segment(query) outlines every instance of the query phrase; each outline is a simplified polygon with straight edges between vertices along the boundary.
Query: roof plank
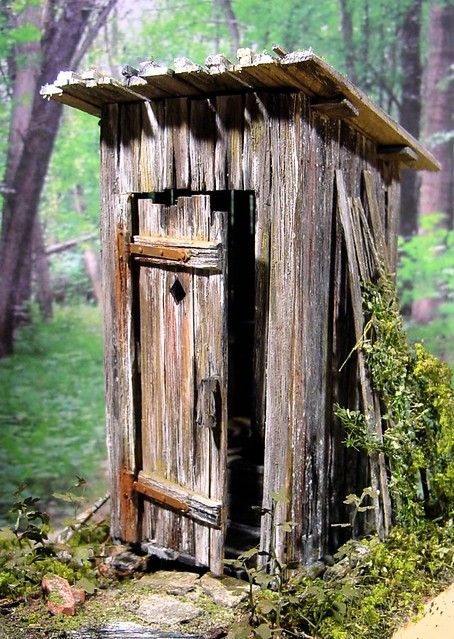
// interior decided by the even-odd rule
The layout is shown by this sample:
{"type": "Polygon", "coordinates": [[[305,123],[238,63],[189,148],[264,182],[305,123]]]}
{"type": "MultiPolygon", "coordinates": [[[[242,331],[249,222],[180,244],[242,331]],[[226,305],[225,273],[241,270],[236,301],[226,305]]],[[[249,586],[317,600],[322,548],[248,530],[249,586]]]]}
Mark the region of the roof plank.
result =
{"type": "MultiPolygon", "coordinates": [[[[314,108],[321,110],[320,105],[331,100],[344,101],[351,115],[358,111],[358,116],[350,118],[351,124],[381,147],[407,147],[409,151],[398,155],[399,160],[408,167],[415,169],[437,170],[441,167],[431,153],[346,78],[310,50],[293,52],[284,55],[284,51],[277,57],[266,54],[256,54],[248,49],[239,49],[238,54],[239,64],[233,64],[222,55],[210,56],[204,68],[184,58],[175,60],[175,69],[163,67],[149,60],[139,66],[138,75],[126,78],[123,83],[95,70],[87,74],[61,73],[53,84],[42,87],[41,95],[98,116],[105,104],[175,97],[193,97],[263,90],[302,91],[313,99],[314,108]]],[[[346,110],[324,107],[326,117],[346,118],[346,110]]]]}

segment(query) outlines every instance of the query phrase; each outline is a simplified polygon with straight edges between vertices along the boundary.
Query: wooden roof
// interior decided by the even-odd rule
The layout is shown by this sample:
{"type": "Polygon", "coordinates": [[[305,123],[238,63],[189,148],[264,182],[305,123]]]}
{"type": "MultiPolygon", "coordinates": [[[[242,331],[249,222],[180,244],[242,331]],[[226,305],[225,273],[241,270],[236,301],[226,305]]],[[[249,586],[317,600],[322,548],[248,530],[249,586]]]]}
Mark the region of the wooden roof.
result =
{"type": "Polygon", "coordinates": [[[145,61],[138,68],[124,67],[122,80],[115,79],[98,70],[91,70],[85,73],[61,72],[54,83],[41,88],[41,94],[48,99],[53,99],[99,117],[103,106],[110,103],[126,103],[141,100],[178,97],[190,97],[264,90],[300,90],[312,97],[314,106],[328,115],[349,120],[351,124],[377,143],[385,154],[397,154],[405,165],[414,169],[439,170],[439,163],[422,145],[348,80],[310,50],[286,53],[276,46],[277,57],[267,54],[255,54],[248,49],[238,49],[238,63],[234,64],[221,55],[208,56],[204,67],[197,65],[185,58],[175,60],[174,69],[159,65],[152,61],[145,61]]]}

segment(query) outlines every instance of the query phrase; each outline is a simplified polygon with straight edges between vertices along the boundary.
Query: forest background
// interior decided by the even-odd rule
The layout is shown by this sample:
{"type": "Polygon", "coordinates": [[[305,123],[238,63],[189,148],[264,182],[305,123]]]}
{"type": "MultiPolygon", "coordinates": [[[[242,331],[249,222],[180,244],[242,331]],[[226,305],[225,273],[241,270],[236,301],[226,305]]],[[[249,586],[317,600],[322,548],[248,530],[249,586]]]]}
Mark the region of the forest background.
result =
{"type": "Polygon", "coordinates": [[[442,164],[440,173],[404,172],[401,211],[399,281],[402,310],[411,339],[423,339],[430,350],[454,365],[454,15],[454,0],[221,0],[2,0],[0,7],[0,171],[1,222],[0,257],[0,520],[5,517],[18,482],[29,481],[29,491],[47,498],[46,506],[58,517],[66,510],[52,494],[66,490],[78,475],[89,479],[89,494],[98,495],[105,489],[104,411],[99,264],[99,134],[96,118],[41,100],[39,86],[55,79],[59,71],[98,67],[119,78],[124,63],[135,65],[151,57],[159,63],[172,64],[175,57],[186,57],[201,64],[209,54],[221,52],[234,61],[236,49],[244,45],[260,52],[278,42],[286,51],[310,48],[347,76],[432,151],[442,164]]]}

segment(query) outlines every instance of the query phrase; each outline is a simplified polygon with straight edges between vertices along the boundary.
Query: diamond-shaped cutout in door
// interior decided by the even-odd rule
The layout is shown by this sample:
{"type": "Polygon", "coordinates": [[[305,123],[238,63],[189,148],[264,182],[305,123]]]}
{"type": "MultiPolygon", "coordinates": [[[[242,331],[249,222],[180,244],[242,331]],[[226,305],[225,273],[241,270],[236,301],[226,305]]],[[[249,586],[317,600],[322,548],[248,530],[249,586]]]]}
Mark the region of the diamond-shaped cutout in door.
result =
{"type": "Polygon", "coordinates": [[[186,295],[186,293],[179,279],[177,277],[174,282],[169,291],[174,299],[174,300],[177,305],[183,300],[186,295]]]}

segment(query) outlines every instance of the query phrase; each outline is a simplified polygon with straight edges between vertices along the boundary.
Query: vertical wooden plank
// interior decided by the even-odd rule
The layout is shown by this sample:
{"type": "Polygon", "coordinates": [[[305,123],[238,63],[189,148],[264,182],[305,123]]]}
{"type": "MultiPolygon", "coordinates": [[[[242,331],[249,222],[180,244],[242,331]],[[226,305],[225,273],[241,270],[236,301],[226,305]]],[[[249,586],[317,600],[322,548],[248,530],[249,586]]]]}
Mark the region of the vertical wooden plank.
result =
{"type": "Polygon", "coordinates": [[[271,98],[270,94],[261,94],[247,93],[245,100],[245,122],[243,150],[248,155],[243,157],[244,183],[245,189],[254,191],[256,220],[255,227],[255,309],[256,307],[254,348],[255,416],[257,429],[263,436],[265,431],[266,385],[268,318],[270,255],[271,178],[271,162],[270,119],[267,105],[271,98]]]}
{"type": "MultiPolygon", "coordinates": [[[[219,417],[219,427],[214,430],[199,426],[196,435],[200,447],[197,451],[195,467],[195,490],[207,490],[211,498],[224,500],[226,475],[227,394],[226,366],[227,348],[227,334],[225,300],[225,259],[224,271],[220,273],[210,273],[197,276],[194,281],[194,351],[197,355],[196,362],[195,387],[200,390],[204,380],[215,378],[219,379],[220,405],[222,413],[219,417]]],[[[226,246],[227,212],[210,212],[209,198],[205,196],[194,196],[192,200],[195,237],[217,241],[226,246]]],[[[200,526],[196,533],[196,550],[197,556],[207,548],[209,553],[208,564],[214,574],[223,574],[223,549],[225,521],[220,529],[204,529],[200,526]]]]}
{"type": "MultiPolygon", "coordinates": [[[[333,215],[332,231],[333,239],[331,286],[331,315],[330,366],[331,380],[328,404],[334,413],[334,404],[354,406],[356,382],[356,365],[354,356],[345,364],[347,356],[355,340],[351,325],[345,253],[340,222],[337,215],[333,215]]],[[[348,493],[354,492],[354,487],[349,487],[347,470],[357,466],[356,459],[347,458],[346,454],[352,453],[345,446],[343,442],[345,436],[340,422],[332,413],[330,429],[329,472],[329,515],[327,524],[335,524],[343,521],[343,501],[348,493]]],[[[333,168],[339,167],[341,162],[340,123],[337,123],[336,130],[333,134],[333,168]]],[[[329,538],[331,547],[338,547],[342,541],[339,527],[330,527],[329,538]]]]}
{"type": "MultiPolygon", "coordinates": [[[[273,491],[285,490],[290,499],[291,455],[291,409],[293,393],[292,380],[292,360],[294,349],[294,329],[296,321],[293,295],[300,282],[295,282],[298,275],[295,271],[294,259],[297,249],[295,243],[295,221],[300,212],[298,208],[300,119],[298,94],[280,94],[272,97],[268,106],[271,125],[272,188],[271,197],[269,312],[268,329],[268,351],[266,389],[267,402],[266,409],[263,502],[264,508],[269,508],[273,491]]],[[[268,550],[272,534],[278,558],[283,561],[285,552],[285,533],[280,525],[272,532],[269,526],[269,517],[263,517],[262,524],[261,547],[268,550]]],[[[277,525],[287,518],[288,504],[280,501],[275,512],[277,525]]]]}
{"type": "Polygon", "coordinates": [[[304,182],[300,185],[304,196],[301,227],[301,292],[299,317],[301,317],[302,333],[298,347],[301,351],[297,368],[304,370],[304,383],[301,389],[302,407],[295,401],[295,411],[299,419],[292,419],[293,424],[300,422],[299,429],[303,435],[295,434],[294,450],[297,443],[297,437],[305,439],[301,458],[296,459],[293,474],[299,477],[301,496],[295,496],[293,508],[302,534],[302,543],[295,537],[295,557],[308,563],[326,552],[328,532],[327,524],[329,495],[328,490],[329,464],[329,422],[332,417],[332,409],[328,404],[330,377],[330,292],[332,248],[334,162],[333,141],[337,134],[337,126],[330,120],[317,113],[312,113],[308,122],[309,131],[306,137],[304,182]]]}
{"type": "Polygon", "coordinates": [[[211,100],[207,98],[191,100],[190,127],[190,141],[189,150],[190,154],[191,188],[194,191],[209,191],[214,190],[215,186],[214,177],[214,164],[216,131],[215,126],[215,112],[211,100]]]}
{"type": "Polygon", "coordinates": [[[379,206],[375,178],[375,173],[369,170],[364,170],[363,175],[366,202],[372,229],[376,244],[378,254],[382,260],[384,268],[389,271],[389,262],[386,239],[385,235],[384,222],[379,206]]]}
{"type": "Polygon", "coordinates": [[[243,145],[243,103],[244,99],[242,95],[233,95],[229,96],[216,96],[216,115],[217,133],[215,151],[215,186],[216,190],[235,189],[243,189],[242,161],[243,145]]]}
{"type": "Polygon", "coordinates": [[[119,105],[120,112],[119,133],[118,164],[118,178],[120,182],[120,193],[126,193],[137,192],[142,189],[141,180],[141,165],[142,113],[140,104],[133,103],[119,105]]]}
{"type": "Polygon", "coordinates": [[[395,275],[397,267],[397,245],[399,225],[400,205],[400,190],[399,167],[397,162],[388,162],[385,175],[386,187],[386,232],[390,271],[395,275]]]}
{"type": "MultiPolygon", "coordinates": [[[[125,243],[131,230],[131,220],[129,194],[134,186],[134,178],[126,163],[131,156],[127,143],[127,132],[122,132],[119,140],[119,125],[122,120],[118,105],[111,105],[104,109],[101,121],[101,184],[102,188],[101,225],[104,325],[107,436],[111,483],[112,505],[112,536],[127,541],[136,541],[140,537],[137,503],[131,492],[131,481],[136,469],[136,431],[134,401],[134,386],[136,375],[136,363],[135,342],[131,315],[132,305],[132,287],[131,272],[125,251],[125,243]],[[124,167],[124,172],[119,178],[117,172],[119,167],[124,167]]],[[[127,127],[127,123],[123,118],[123,124],[127,127]]]]}
{"type": "MultiPolygon", "coordinates": [[[[166,322],[164,302],[166,285],[166,273],[160,269],[140,267],[139,285],[140,291],[140,315],[141,367],[142,399],[142,444],[143,470],[149,473],[156,472],[166,478],[168,468],[165,435],[163,428],[165,421],[166,404],[165,385],[165,346],[166,322]]],[[[159,508],[146,500],[144,504],[144,528],[147,538],[151,538],[160,546],[171,547],[170,540],[171,528],[169,524],[169,514],[166,510],[161,513],[159,508]]],[[[162,237],[166,235],[165,216],[167,207],[154,203],[150,200],[139,200],[139,232],[162,237]]]]}
{"type": "Polygon", "coordinates": [[[178,189],[189,189],[190,187],[189,126],[189,100],[186,98],[177,98],[166,101],[166,128],[170,136],[170,142],[173,158],[174,187],[178,189]]]}
{"type": "Polygon", "coordinates": [[[172,180],[173,174],[172,145],[169,131],[166,127],[165,101],[161,100],[147,101],[141,104],[141,114],[142,124],[140,148],[140,158],[139,162],[141,177],[141,190],[145,192],[156,191],[162,191],[173,186],[172,180]]]}

